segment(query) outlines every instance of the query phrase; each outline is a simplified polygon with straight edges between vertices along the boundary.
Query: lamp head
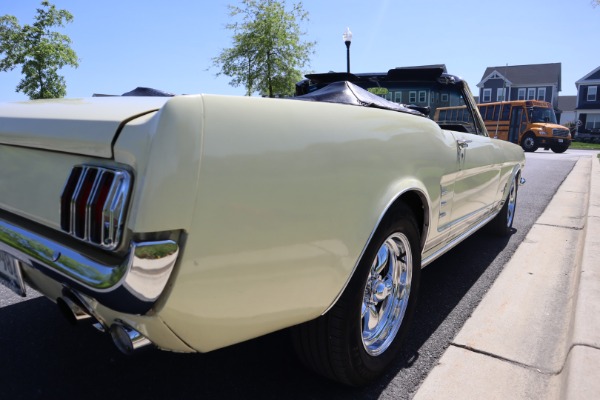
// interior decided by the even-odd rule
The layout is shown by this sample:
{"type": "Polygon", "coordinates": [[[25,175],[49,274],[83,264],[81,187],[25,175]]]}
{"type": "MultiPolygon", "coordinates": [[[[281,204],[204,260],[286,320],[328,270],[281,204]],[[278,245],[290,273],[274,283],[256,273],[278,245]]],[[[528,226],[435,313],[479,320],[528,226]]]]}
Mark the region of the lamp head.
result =
{"type": "Polygon", "coordinates": [[[350,43],[352,40],[352,33],[349,28],[350,27],[347,27],[343,34],[343,39],[345,43],[350,43]]]}

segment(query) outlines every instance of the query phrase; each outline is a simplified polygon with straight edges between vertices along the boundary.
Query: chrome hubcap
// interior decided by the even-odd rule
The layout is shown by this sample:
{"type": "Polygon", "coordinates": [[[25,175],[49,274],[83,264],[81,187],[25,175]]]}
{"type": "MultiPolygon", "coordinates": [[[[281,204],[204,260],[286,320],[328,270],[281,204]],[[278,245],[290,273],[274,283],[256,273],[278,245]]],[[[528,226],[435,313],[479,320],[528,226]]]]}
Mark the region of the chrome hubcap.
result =
{"type": "Polygon", "coordinates": [[[362,325],[362,342],[367,353],[372,356],[380,355],[390,346],[399,330],[405,314],[410,294],[412,274],[412,258],[410,250],[410,244],[407,237],[400,233],[395,233],[387,238],[380,248],[374,260],[365,286],[361,313],[362,325]]]}
{"type": "Polygon", "coordinates": [[[512,224],[516,207],[516,186],[514,182],[511,185],[508,199],[507,216],[507,226],[511,228],[512,224]]]}

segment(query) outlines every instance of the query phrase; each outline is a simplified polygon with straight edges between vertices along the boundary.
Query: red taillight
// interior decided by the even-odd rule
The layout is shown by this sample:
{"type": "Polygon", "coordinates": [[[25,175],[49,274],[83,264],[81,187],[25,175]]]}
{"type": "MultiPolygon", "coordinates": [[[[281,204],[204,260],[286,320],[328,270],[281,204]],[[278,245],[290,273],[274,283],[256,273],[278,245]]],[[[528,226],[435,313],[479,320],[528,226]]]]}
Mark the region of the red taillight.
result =
{"type": "Polygon", "coordinates": [[[86,165],[74,167],[61,196],[61,229],[82,240],[111,250],[117,247],[121,238],[123,229],[125,208],[127,203],[131,179],[128,171],[86,165]]]}

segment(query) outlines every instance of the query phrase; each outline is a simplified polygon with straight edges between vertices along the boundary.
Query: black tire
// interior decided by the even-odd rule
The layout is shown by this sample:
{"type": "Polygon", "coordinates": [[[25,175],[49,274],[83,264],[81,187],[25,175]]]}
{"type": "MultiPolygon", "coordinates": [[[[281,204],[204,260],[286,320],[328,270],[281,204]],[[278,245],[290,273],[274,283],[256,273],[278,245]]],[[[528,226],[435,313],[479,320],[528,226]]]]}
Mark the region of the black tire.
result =
{"type": "Polygon", "coordinates": [[[342,296],[327,314],[317,319],[292,328],[292,337],[295,349],[301,361],[309,368],[326,377],[351,386],[362,386],[372,381],[383,373],[396,356],[406,335],[414,313],[420,278],[421,258],[419,231],[415,219],[407,206],[400,205],[396,218],[386,218],[375,233],[342,296]],[[396,277],[405,284],[391,284],[393,271],[397,272],[396,277]]]}
{"type": "Polygon", "coordinates": [[[551,150],[556,153],[564,153],[568,148],[568,146],[560,145],[555,145],[551,147],[551,150]]]}
{"type": "Polygon", "coordinates": [[[536,144],[535,137],[532,133],[528,133],[523,136],[523,137],[521,141],[521,146],[525,152],[534,152],[539,148],[536,144]]]}
{"type": "Polygon", "coordinates": [[[507,236],[511,234],[513,230],[512,227],[517,204],[518,184],[518,176],[512,180],[509,188],[507,197],[502,208],[498,214],[490,221],[488,225],[490,232],[499,236],[507,236]]]}

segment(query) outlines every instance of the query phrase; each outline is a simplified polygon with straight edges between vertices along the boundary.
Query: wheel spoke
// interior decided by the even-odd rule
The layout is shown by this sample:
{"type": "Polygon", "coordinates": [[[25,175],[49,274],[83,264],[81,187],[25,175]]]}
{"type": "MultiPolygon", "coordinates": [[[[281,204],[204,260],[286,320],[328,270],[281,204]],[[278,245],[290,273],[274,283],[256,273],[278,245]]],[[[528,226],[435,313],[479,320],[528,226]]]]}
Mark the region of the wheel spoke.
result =
{"type": "Polygon", "coordinates": [[[387,246],[383,245],[379,250],[376,259],[374,272],[378,274],[380,274],[388,263],[389,256],[389,252],[387,246]]]}
{"type": "Polygon", "coordinates": [[[379,313],[374,305],[369,305],[366,307],[366,311],[363,317],[364,322],[363,325],[363,336],[365,331],[370,331],[374,329],[378,325],[379,321],[379,313]]]}
{"type": "Polygon", "coordinates": [[[405,235],[397,233],[392,235],[382,243],[373,261],[369,276],[365,284],[363,304],[361,309],[363,345],[370,355],[379,355],[389,347],[401,326],[409,299],[412,265],[412,260],[409,252],[410,245],[405,235]]]}

